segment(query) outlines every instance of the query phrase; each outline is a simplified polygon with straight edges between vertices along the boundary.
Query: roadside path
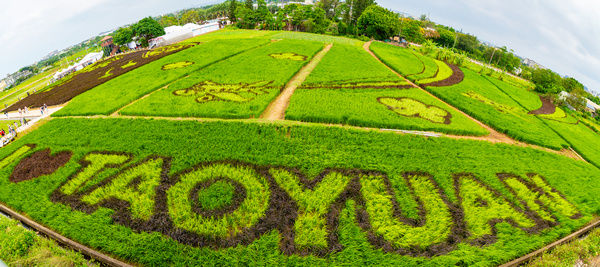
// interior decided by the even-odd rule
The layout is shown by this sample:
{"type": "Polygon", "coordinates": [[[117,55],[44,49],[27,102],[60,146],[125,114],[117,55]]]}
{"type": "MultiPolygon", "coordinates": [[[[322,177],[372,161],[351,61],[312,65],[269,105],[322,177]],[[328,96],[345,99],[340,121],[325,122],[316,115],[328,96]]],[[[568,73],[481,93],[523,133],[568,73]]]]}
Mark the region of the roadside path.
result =
{"type": "Polygon", "coordinates": [[[285,120],[285,112],[289,104],[291,98],[294,92],[306,79],[312,72],[320,62],[323,58],[329,51],[333,45],[332,44],[328,44],[318,53],[313,57],[311,61],[300,70],[287,84],[284,89],[281,93],[274,101],[270,103],[266,110],[262,113],[260,117],[269,120],[285,120]]]}

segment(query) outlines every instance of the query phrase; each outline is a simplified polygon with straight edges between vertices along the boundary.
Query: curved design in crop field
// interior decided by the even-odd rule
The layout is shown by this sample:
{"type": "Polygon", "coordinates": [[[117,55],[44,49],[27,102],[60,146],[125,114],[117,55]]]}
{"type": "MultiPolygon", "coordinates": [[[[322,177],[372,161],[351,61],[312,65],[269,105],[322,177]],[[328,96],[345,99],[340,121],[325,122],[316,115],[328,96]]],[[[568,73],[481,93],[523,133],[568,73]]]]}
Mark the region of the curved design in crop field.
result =
{"type": "Polygon", "coordinates": [[[83,93],[93,88],[119,76],[151,62],[180,51],[193,47],[198,44],[190,43],[192,44],[178,44],[147,51],[138,51],[122,55],[115,56],[99,62],[85,68],[67,80],[58,84],[49,90],[31,95],[6,108],[5,111],[14,111],[20,108],[27,107],[33,108],[41,106],[45,104],[52,106],[62,104],[83,93]]]}
{"type": "Polygon", "coordinates": [[[446,124],[450,124],[451,122],[452,114],[445,110],[436,106],[430,105],[425,104],[415,99],[404,97],[397,98],[391,97],[379,97],[377,100],[382,104],[388,107],[392,111],[402,116],[411,117],[421,118],[435,123],[446,124]]]}
{"type": "Polygon", "coordinates": [[[448,65],[452,71],[452,75],[449,77],[443,80],[439,81],[434,81],[427,83],[427,81],[423,81],[422,85],[420,86],[427,87],[441,87],[450,86],[461,83],[465,77],[463,71],[457,66],[452,64],[448,64],[448,65]]]}
{"type": "Polygon", "coordinates": [[[273,81],[258,82],[251,84],[244,83],[234,84],[221,84],[210,81],[206,81],[201,83],[196,84],[190,88],[173,91],[174,96],[195,97],[196,102],[203,103],[214,101],[248,102],[252,100],[254,96],[265,94],[267,94],[269,89],[273,89],[273,81]]]}

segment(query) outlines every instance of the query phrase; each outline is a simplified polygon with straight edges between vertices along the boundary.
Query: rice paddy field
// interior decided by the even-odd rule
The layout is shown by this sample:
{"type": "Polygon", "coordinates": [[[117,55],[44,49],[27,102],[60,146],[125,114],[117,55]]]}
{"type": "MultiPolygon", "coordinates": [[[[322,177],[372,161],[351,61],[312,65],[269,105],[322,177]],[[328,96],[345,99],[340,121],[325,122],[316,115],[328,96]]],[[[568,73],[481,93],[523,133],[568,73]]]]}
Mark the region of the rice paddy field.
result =
{"type": "MultiPolygon", "coordinates": [[[[167,48],[146,51],[148,56],[161,55],[119,75],[95,77],[103,82],[77,94],[66,82],[62,90],[72,93],[72,99],[41,126],[0,150],[0,202],[11,209],[88,248],[122,262],[139,266],[250,265],[322,266],[372,265],[391,266],[494,266],[507,263],[569,235],[596,220],[600,213],[599,160],[595,152],[599,136],[591,124],[558,108],[544,108],[543,99],[524,86],[430,58],[415,51],[386,44],[326,36],[288,32],[223,30],[184,41],[185,49],[167,48]],[[266,119],[272,105],[283,105],[284,117],[277,120],[266,119]],[[583,160],[565,156],[565,149],[577,151],[583,160]]],[[[107,68],[127,68],[134,63],[122,61],[107,68]]],[[[74,83],[86,76],[74,76],[69,80],[74,83]]]]}

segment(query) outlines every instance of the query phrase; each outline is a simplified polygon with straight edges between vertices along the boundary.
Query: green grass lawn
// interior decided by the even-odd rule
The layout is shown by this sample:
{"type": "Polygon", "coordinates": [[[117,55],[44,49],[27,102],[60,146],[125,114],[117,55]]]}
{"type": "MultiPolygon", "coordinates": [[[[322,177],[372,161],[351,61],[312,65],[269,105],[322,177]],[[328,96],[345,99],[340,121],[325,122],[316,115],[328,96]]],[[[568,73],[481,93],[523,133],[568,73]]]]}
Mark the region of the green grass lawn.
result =
{"type": "MultiPolygon", "coordinates": [[[[565,141],[543,122],[533,115],[529,115],[526,109],[484,77],[467,69],[462,68],[466,78],[460,83],[456,85],[445,87],[427,87],[426,89],[432,92],[452,105],[459,108],[468,114],[499,131],[505,133],[515,139],[538,145],[555,149],[569,146],[565,141]]],[[[533,96],[529,94],[526,99],[517,95],[511,95],[524,100],[525,105],[532,106],[533,96]]]]}
{"type": "Polygon", "coordinates": [[[144,115],[198,117],[241,118],[258,117],[281,91],[286,83],[319,51],[323,48],[323,43],[293,40],[282,40],[254,50],[241,54],[219,63],[206,68],[174,83],[167,88],[161,90],[137,102],[121,111],[120,114],[127,115],[144,115]]]}
{"type": "Polygon", "coordinates": [[[370,47],[371,50],[378,58],[397,72],[408,78],[412,76],[420,75],[427,70],[428,65],[431,73],[431,69],[437,66],[431,58],[424,56],[412,50],[378,42],[373,42],[370,47]],[[425,63],[422,59],[427,60],[427,65],[425,63]]]}
{"type": "Polygon", "coordinates": [[[212,41],[163,58],[143,66],[100,85],[76,97],[63,109],[52,115],[56,116],[79,115],[110,114],[139,98],[190,74],[195,73],[217,62],[221,61],[239,53],[267,44],[269,40],[257,38],[257,39],[223,40],[212,41]],[[178,66],[173,64],[192,61],[193,65],[182,65],[178,68],[162,69],[168,66],[178,66]]]}
{"type": "Polygon", "coordinates": [[[589,164],[533,149],[484,142],[422,137],[317,126],[293,126],[285,123],[272,125],[243,122],[211,122],[117,119],[79,119],[57,118],[0,151],[0,201],[70,238],[118,258],[142,265],[196,265],[208,262],[218,265],[392,265],[498,265],[537,249],[580,228],[600,212],[598,180],[600,171],[589,164]],[[50,173],[17,183],[8,181],[11,174],[23,157],[39,158],[50,147],[52,155],[72,155],[64,166],[50,173]],[[503,221],[491,228],[487,221],[501,218],[514,220],[516,227],[503,221]],[[198,215],[224,211],[223,220],[198,215]],[[545,193],[538,203],[530,185],[545,193]],[[497,236],[482,243],[470,243],[489,234],[497,236]],[[419,226],[409,223],[419,217],[424,224],[419,226]],[[554,223],[546,226],[532,215],[554,223]],[[302,184],[321,176],[306,189],[302,184]],[[35,149],[22,148],[26,144],[37,144],[35,149]],[[536,225],[542,230],[520,230],[536,225]],[[393,206],[400,209],[392,215],[393,206]],[[111,199],[122,202],[101,202],[111,199]],[[153,207],[166,212],[156,213],[153,207]],[[531,179],[525,184],[519,179],[531,179]]]}

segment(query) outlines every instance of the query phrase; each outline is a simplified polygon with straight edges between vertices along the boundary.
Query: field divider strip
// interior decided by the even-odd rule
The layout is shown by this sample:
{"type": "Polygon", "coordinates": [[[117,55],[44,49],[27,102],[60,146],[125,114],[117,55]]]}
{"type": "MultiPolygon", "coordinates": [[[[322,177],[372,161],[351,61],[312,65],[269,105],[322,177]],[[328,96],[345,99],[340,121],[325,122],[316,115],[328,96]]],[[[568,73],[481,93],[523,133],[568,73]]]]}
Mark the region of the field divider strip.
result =
{"type": "Polygon", "coordinates": [[[553,250],[556,246],[567,243],[583,235],[600,226],[600,218],[596,218],[586,226],[571,234],[563,238],[548,245],[526,255],[504,264],[500,265],[500,267],[506,267],[519,266],[526,263],[548,251],[553,250]]]}
{"type": "MultiPolygon", "coordinates": [[[[486,141],[492,143],[501,143],[500,141],[487,139],[485,136],[469,136],[451,135],[439,132],[431,131],[418,131],[406,129],[391,129],[367,127],[330,123],[325,124],[321,123],[285,120],[270,120],[262,118],[258,119],[235,119],[213,118],[191,117],[145,116],[147,115],[120,115],[116,117],[105,115],[93,115],[89,116],[81,115],[75,116],[65,116],[55,117],[52,119],[109,119],[113,118],[128,119],[153,119],[173,121],[185,121],[208,122],[220,122],[224,121],[231,122],[258,123],[267,124],[277,122],[284,122],[292,125],[305,126],[317,126],[336,127],[355,130],[366,131],[378,131],[405,135],[403,134],[416,135],[434,138],[446,138],[458,140],[486,141]]],[[[513,145],[530,148],[567,157],[577,160],[583,160],[577,153],[573,153],[569,150],[563,150],[559,151],[530,144],[518,142],[513,145]]]]}
{"type": "Polygon", "coordinates": [[[38,232],[54,240],[63,245],[80,252],[106,265],[111,266],[119,267],[124,266],[134,266],[124,262],[111,257],[63,236],[56,232],[11,209],[0,202],[0,211],[8,215],[13,219],[17,220],[38,232]]]}
{"type": "Polygon", "coordinates": [[[276,99],[268,105],[264,112],[261,114],[260,118],[271,120],[285,120],[285,112],[288,106],[292,96],[294,92],[306,79],[312,72],[331,48],[334,44],[328,44],[319,52],[312,58],[310,62],[300,69],[297,74],[293,76],[291,80],[287,83],[284,89],[276,99]]]}

